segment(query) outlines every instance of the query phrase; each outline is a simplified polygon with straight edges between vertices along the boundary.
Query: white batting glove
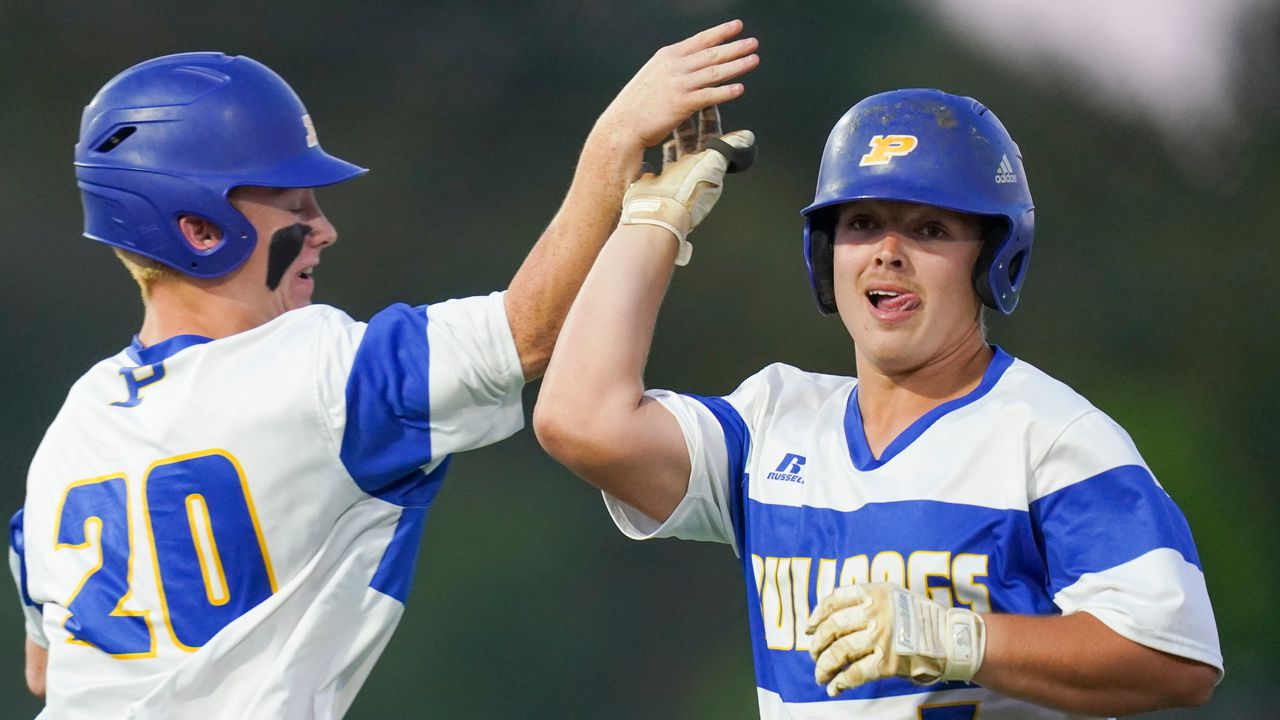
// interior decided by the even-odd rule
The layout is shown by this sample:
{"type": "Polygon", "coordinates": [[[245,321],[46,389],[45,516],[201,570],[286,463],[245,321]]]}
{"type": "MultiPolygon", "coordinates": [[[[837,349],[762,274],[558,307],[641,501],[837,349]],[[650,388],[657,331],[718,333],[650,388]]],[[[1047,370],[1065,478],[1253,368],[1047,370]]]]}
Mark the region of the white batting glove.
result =
{"type": "Polygon", "coordinates": [[[949,608],[890,583],[879,582],[839,587],[822,601],[810,619],[805,632],[811,635],[810,653],[815,662],[815,681],[826,686],[829,697],[874,680],[895,676],[906,677],[919,685],[942,681],[971,681],[981,665],[985,650],[985,623],[979,615],[968,609],[949,608]]]}
{"type": "MultiPolygon", "coordinates": [[[[693,248],[687,240],[687,234],[706,217],[721,195],[724,176],[729,167],[730,160],[719,150],[707,148],[693,153],[685,154],[673,162],[665,163],[661,174],[646,173],[629,188],[624,198],[621,220],[621,224],[646,224],[660,226],[672,232],[680,242],[675,265],[687,265],[693,248]]],[[[755,142],[754,134],[746,129],[725,134],[720,140],[737,150],[750,150],[755,142]]]]}

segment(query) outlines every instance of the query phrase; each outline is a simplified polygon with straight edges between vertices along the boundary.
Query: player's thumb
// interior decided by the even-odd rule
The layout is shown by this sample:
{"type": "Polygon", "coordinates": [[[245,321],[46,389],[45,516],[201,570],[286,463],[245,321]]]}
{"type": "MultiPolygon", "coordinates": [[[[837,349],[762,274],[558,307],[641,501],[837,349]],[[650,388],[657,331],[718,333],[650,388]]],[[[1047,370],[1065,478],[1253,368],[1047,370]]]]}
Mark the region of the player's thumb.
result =
{"type": "Polygon", "coordinates": [[[756,157],[756,138],[752,131],[743,129],[731,132],[718,138],[714,138],[706,141],[706,147],[715,150],[724,156],[728,162],[727,173],[733,173],[742,172],[750,168],[756,157]]]}

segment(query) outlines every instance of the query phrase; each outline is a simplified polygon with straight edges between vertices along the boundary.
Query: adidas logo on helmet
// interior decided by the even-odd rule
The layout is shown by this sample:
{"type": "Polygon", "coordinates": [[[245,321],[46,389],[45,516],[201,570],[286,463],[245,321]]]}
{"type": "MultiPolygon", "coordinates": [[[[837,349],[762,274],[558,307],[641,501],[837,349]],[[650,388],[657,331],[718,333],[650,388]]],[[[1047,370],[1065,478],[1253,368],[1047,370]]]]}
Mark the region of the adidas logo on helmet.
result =
{"type": "Polygon", "coordinates": [[[1011,164],[1006,154],[1004,154],[998,167],[994,180],[997,184],[1012,183],[1017,182],[1017,178],[1013,171],[1011,164]]]}

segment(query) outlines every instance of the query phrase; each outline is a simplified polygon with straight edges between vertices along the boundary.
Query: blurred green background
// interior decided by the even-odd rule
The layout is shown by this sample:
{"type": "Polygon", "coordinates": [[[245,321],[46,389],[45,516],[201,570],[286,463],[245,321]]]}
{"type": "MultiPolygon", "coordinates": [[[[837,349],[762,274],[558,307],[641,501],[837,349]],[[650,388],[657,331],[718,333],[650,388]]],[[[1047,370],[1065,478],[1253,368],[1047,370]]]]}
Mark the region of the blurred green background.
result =
{"type": "MultiPolygon", "coordinates": [[[[715,214],[698,233],[696,261],[677,273],[660,322],[647,380],[649,385],[718,395],[772,360],[824,372],[852,372],[851,344],[841,325],[814,312],[802,261],[799,210],[811,200],[822,143],[839,114],[865,95],[895,87],[934,86],[979,98],[997,112],[1021,146],[1037,204],[1037,242],[1027,290],[1015,316],[990,321],[992,341],[1069,383],[1126,427],[1193,527],[1216,611],[1228,673],[1208,706],[1151,717],[1274,718],[1280,698],[1272,671],[1280,630],[1266,603],[1280,596],[1280,573],[1257,565],[1280,541],[1274,468],[1280,464],[1277,292],[1280,167],[1280,15],[1268,1],[1019,3],[1012,0],[919,0],[913,3],[615,2],[322,4],[283,0],[266,3],[82,2],[0,3],[0,222],[6,269],[0,288],[0,364],[9,380],[0,432],[0,507],[6,515],[21,505],[27,463],[70,384],[91,364],[123,347],[141,324],[141,308],[131,282],[105,248],[80,238],[80,208],[70,163],[81,109],[111,75],[147,57],[193,49],[253,55],[286,76],[307,104],[327,150],[373,169],[369,176],[321,193],[321,201],[343,236],[319,274],[318,298],[363,319],[392,301],[426,302],[503,287],[558,204],[586,132],[613,94],[657,48],[727,18],[742,17],[761,42],[762,67],[747,78],[748,94],[723,109],[727,125],[751,127],[761,140],[760,159],[751,173],[735,178],[715,214]]],[[[431,517],[405,619],[350,713],[351,718],[740,718],[756,713],[742,581],[727,547],[678,542],[632,543],[614,531],[597,494],[544,456],[527,430],[505,443],[458,458],[431,517]]],[[[39,708],[22,686],[22,624],[12,592],[0,633],[0,717],[31,717],[39,708]]]]}

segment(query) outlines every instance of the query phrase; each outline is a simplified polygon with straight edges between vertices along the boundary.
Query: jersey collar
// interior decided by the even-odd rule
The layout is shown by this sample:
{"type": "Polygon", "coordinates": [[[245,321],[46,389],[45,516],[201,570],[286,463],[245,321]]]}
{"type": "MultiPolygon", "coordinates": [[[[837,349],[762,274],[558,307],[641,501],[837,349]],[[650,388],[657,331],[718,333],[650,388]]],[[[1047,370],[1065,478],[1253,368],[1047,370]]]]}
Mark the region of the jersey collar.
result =
{"type": "Polygon", "coordinates": [[[851,392],[847,402],[844,421],[844,429],[852,463],[860,471],[870,471],[882,466],[908,447],[926,430],[943,416],[978,400],[987,394],[995,385],[1015,359],[998,346],[993,345],[994,354],[978,386],[967,394],[942,404],[920,417],[890,443],[878,459],[874,456],[867,442],[860,411],[857,402],[857,385],[851,392]]]}
{"type": "Polygon", "coordinates": [[[148,365],[162,362],[182,350],[197,345],[209,342],[212,338],[196,335],[180,335],[174,336],[148,347],[143,345],[136,334],[126,351],[129,357],[140,365],[148,365]]]}

